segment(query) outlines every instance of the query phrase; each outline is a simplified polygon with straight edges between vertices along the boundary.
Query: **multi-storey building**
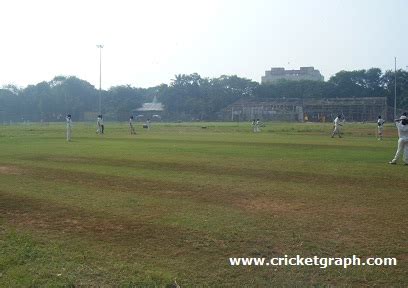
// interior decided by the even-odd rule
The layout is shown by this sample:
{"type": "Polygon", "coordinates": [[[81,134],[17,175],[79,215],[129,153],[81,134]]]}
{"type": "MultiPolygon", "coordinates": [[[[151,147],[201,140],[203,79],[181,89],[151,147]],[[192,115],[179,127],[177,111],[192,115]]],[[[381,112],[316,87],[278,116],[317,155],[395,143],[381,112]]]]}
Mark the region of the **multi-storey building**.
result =
{"type": "Polygon", "coordinates": [[[324,81],[324,78],[318,70],[314,69],[314,67],[302,67],[298,70],[285,70],[285,68],[275,67],[277,68],[271,68],[271,70],[265,72],[265,76],[262,76],[261,83],[264,84],[271,84],[283,79],[287,80],[296,81],[305,80],[320,81],[324,81]]]}

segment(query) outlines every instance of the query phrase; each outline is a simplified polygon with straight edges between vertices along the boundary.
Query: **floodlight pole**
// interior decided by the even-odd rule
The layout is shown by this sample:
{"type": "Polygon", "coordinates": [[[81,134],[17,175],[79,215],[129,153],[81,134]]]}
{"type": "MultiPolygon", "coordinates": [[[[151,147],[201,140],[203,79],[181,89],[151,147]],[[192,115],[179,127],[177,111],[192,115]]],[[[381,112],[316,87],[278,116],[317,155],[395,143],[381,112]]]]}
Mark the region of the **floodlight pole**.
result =
{"type": "Polygon", "coordinates": [[[396,58],[395,56],[395,60],[394,75],[394,119],[398,118],[397,117],[397,110],[396,112],[397,108],[395,107],[397,107],[396,103],[397,99],[397,83],[396,66],[396,58]]]}
{"type": "Polygon", "coordinates": [[[103,47],[104,46],[100,44],[96,46],[98,47],[96,48],[99,48],[100,52],[100,74],[99,81],[100,79],[99,84],[99,114],[102,114],[101,107],[101,97],[102,99],[101,92],[101,52],[103,47]]]}

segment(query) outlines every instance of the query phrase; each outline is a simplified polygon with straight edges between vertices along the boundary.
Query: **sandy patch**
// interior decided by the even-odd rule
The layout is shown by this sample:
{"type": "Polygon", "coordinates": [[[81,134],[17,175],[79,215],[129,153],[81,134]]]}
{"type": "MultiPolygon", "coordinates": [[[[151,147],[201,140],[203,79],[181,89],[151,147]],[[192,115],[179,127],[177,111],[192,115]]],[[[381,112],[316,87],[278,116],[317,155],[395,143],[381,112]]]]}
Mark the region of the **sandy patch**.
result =
{"type": "Polygon", "coordinates": [[[256,199],[250,199],[242,201],[238,205],[244,208],[255,211],[262,211],[276,213],[282,213],[300,211],[305,209],[305,203],[294,203],[284,202],[280,200],[274,200],[262,198],[256,199]]]}
{"type": "Polygon", "coordinates": [[[18,168],[13,166],[0,166],[0,174],[7,175],[16,175],[21,174],[22,170],[18,168]]]}

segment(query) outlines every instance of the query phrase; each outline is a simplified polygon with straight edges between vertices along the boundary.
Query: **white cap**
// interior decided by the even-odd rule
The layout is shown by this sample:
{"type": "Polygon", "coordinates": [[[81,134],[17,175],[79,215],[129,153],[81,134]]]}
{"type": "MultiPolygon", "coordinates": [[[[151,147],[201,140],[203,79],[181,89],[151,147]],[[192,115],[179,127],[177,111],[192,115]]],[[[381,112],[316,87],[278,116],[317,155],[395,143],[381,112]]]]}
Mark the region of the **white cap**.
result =
{"type": "Polygon", "coordinates": [[[400,116],[399,120],[403,120],[408,119],[407,116],[403,115],[401,116],[400,116]]]}

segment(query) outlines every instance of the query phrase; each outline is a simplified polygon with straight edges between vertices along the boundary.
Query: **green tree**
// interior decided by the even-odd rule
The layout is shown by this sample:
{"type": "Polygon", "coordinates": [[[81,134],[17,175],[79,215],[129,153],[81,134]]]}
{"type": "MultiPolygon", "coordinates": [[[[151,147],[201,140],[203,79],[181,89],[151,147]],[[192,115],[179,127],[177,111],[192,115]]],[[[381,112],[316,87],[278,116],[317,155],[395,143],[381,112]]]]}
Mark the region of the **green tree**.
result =
{"type": "Polygon", "coordinates": [[[404,111],[408,111],[408,71],[400,69],[395,72],[390,70],[386,71],[382,77],[381,82],[384,89],[388,104],[392,108],[394,104],[395,78],[395,74],[397,76],[396,79],[397,104],[397,108],[404,111]]]}
{"type": "Polygon", "coordinates": [[[115,115],[116,119],[122,121],[128,119],[129,116],[132,110],[140,107],[144,100],[144,95],[147,89],[134,88],[129,85],[125,85],[121,86],[117,86],[111,87],[107,93],[105,104],[106,102],[107,112],[115,115]]]}

